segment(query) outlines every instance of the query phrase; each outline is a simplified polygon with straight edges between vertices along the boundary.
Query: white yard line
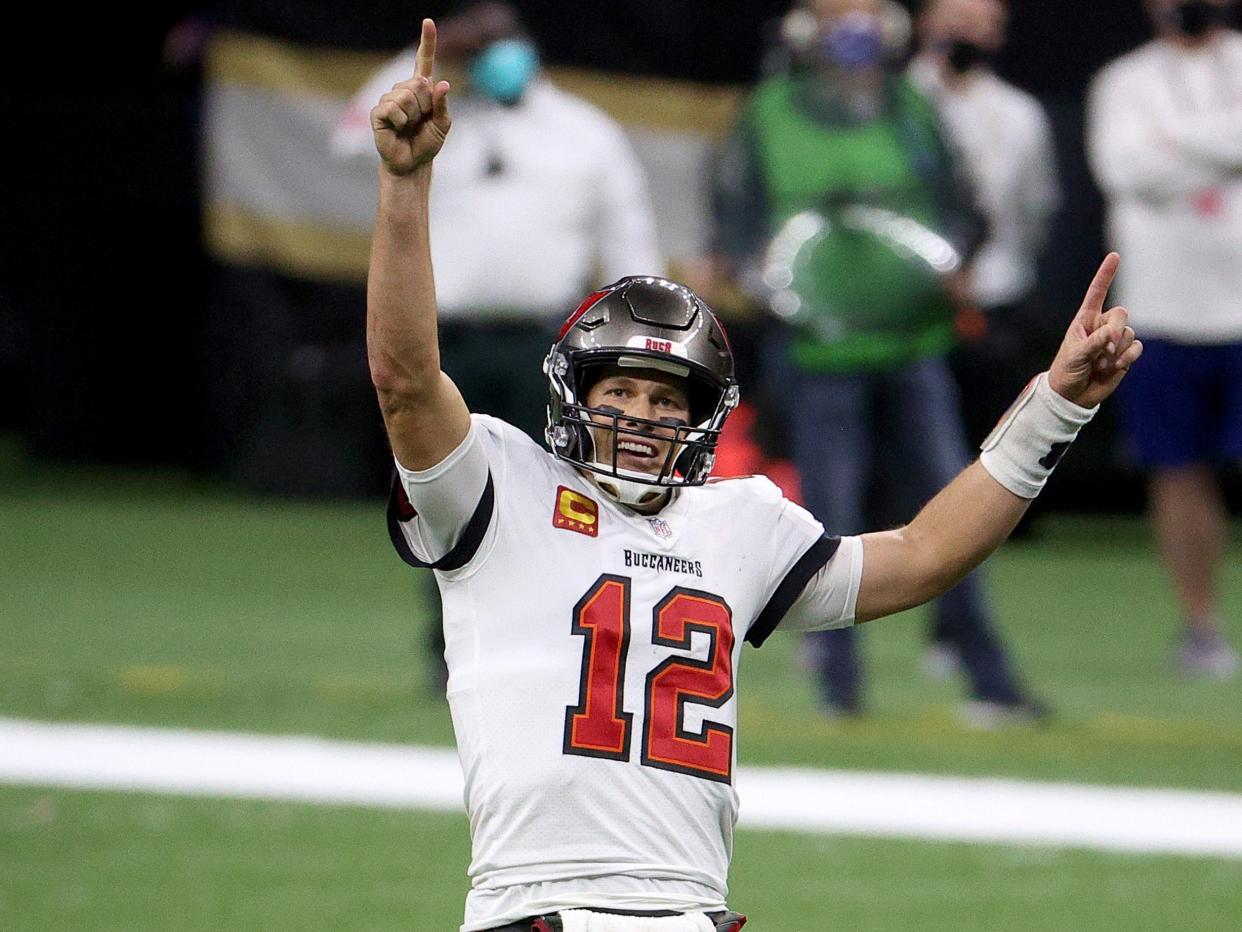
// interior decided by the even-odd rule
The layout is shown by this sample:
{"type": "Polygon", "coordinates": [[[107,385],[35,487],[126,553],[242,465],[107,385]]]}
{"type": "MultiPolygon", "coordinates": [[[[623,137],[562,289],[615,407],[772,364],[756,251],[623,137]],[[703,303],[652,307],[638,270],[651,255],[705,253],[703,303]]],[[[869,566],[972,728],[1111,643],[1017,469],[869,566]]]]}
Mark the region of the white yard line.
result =
{"type": "MultiPolygon", "coordinates": [[[[736,780],[742,799],[741,826],[746,828],[952,841],[1079,847],[1108,850],[1242,858],[1242,794],[1231,794],[864,772],[742,767],[736,780]]],[[[455,752],[445,749],[354,743],[309,738],[39,722],[0,718],[0,783],[225,797],[236,797],[461,812],[461,777],[455,752]]]]}

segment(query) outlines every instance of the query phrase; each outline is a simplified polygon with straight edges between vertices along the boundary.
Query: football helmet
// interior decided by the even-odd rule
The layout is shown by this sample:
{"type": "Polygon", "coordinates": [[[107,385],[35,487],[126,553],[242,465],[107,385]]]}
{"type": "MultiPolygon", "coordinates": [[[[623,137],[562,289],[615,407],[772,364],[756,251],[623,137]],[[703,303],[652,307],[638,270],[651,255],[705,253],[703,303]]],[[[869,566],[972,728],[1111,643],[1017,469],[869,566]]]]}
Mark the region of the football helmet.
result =
{"type": "Polygon", "coordinates": [[[626,277],[588,296],[566,321],[542,366],[549,384],[546,441],[555,456],[595,474],[598,485],[609,495],[627,506],[652,503],[667,488],[703,484],[711,471],[722,426],[739,399],[732,350],[723,328],[709,307],[688,287],[661,277],[626,277]],[[587,392],[606,366],[656,370],[684,379],[690,404],[690,424],[680,424],[630,417],[611,410],[586,407],[587,392]],[[618,444],[626,438],[670,437],[672,442],[658,472],[646,473],[616,467],[618,444]],[[601,458],[596,439],[608,435],[612,454],[601,458]]]}

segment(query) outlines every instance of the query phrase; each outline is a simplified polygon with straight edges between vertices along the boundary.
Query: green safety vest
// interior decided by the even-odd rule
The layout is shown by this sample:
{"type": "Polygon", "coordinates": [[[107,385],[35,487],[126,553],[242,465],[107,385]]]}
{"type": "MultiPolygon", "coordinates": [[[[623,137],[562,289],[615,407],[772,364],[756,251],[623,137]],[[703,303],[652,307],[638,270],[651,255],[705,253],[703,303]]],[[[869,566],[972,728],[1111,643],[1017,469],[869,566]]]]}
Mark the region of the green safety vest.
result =
{"type": "Polygon", "coordinates": [[[809,115],[797,99],[798,79],[779,75],[762,83],[750,100],[748,111],[768,197],[771,229],[779,232],[793,216],[822,218],[824,232],[798,259],[798,313],[795,317],[792,362],[805,371],[838,372],[887,369],[948,350],[954,342],[953,309],[937,274],[926,262],[914,261],[890,236],[856,228],[859,214],[884,217],[889,231],[905,217],[934,232],[938,225],[934,193],[935,175],[946,170],[944,150],[930,104],[904,79],[894,79],[887,112],[870,124],[843,122],[833,125],[809,115]]]}

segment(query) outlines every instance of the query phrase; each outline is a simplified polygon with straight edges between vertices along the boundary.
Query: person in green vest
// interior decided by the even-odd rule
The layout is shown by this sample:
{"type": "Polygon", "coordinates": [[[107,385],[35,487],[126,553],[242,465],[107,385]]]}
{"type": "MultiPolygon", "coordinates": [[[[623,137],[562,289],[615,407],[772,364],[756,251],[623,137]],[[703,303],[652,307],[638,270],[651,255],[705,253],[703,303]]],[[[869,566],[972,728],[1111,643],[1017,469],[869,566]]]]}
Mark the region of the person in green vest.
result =
{"type": "MultiPolygon", "coordinates": [[[[969,463],[958,399],[945,357],[956,340],[955,318],[970,304],[965,264],[987,232],[942,135],[934,109],[903,74],[900,66],[910,37],[910,17],[892,0],[808,0],[782,20],[782,64],[753,91],[718,156],[714,174],[715,252],[743,287],[783,320],[764,355],[767,381],[780,393],[806,504],[832,533],[854,533],[868,525],[867,503],[878,485],[892,486],[906,518],[969,463]]],[[[932,605],[937,629],[956,648],[973,692],[964,712],[972,725],[1042,718],[1049,710],[1024,691],[995,629],[978,570],[932,605]]],[[[849,628],[810,635],[810,651],[828,713],[856,716],[863,710],[861,666],[856,632],[849,628]]]]}

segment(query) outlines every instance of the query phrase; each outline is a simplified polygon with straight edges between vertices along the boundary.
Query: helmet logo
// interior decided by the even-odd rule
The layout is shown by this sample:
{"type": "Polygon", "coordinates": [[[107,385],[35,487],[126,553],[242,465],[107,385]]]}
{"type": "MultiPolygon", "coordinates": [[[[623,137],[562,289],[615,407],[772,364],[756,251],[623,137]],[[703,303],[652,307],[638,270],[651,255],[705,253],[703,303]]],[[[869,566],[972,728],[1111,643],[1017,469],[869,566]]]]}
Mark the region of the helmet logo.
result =
{"type": "Polygon", "coordinates": [[[639,334],[630,337],[625,344],[627,348],[655,352],[684,359],[689,358],[689,354],[685,345],[677,342],[639,334]]]}
{"type": "MultiPolygon", "coordinates": [[[[554,456],[588,475],[603,494],[623,505],[641,504],[646,496],[661,494],[655,489],[699,485],[706,481],[723,424],[738,401],[733,359],[723,327],[703,302],[685,286],[657,277],[626,277],[586,297],[566,322],[544,361],[548,398],[545,438],[554,456]],[[601,373],[613,368],[632,371],[640,378],[659,379],[649,369],[685,381],[685,390],[693,401],[693,424],[633,418],[643,426],[618,424],[618,413],[585,404],[601,373]],[[636,471],[617,467],[618,436],[652,447],[651,435],[669,441],[663,464],[649,461],[636,471]],[[598,445],[612,442],[613,457],[598,445]]],[[[558,491],[553,517],[557,527],[593,536],[601,517],[571,495],[562,500],[558,491]]]]}
{"type": "Polygon", "coordinates": [[[565,486],[558,486],[557,499],[553,519],[554,527],[570,530],[592,537],[598,537],[599,511],[598,504],[587,496],[565,486]]]}

